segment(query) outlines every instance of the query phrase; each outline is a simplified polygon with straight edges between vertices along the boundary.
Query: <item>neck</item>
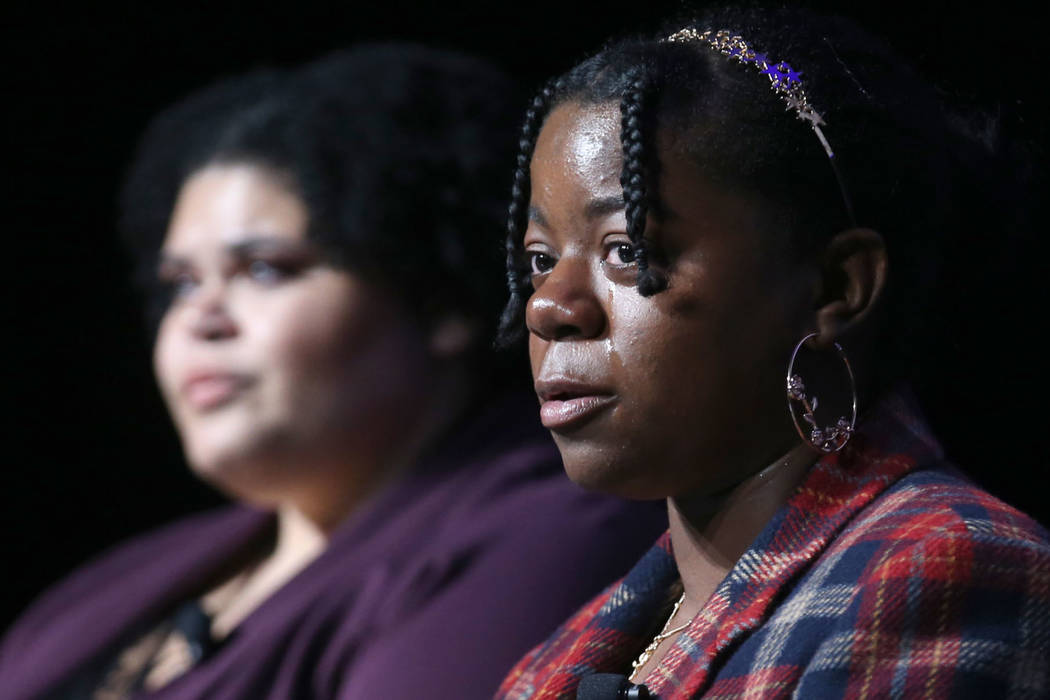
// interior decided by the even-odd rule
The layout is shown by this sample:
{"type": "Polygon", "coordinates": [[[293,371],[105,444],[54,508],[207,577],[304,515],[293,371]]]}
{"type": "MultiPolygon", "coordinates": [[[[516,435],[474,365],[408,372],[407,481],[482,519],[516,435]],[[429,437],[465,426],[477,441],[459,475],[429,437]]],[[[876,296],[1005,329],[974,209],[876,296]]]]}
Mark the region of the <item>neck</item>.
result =
{"type": "Polygon", "coordinates": [[[279,509],[277,513],[277,535],[274,549],[269,559],[275,561],[311,560],[325,548],[328,539],[327,534],[311,519],[294,507],[287,506],[279,509]]]}
{"type": "Polygon", "coordinates": [[[302,470],[317,477],[298,483],[295,489],[278,498],[279,508],[299,512],[326,536],[330,535],[345,519],[376,494],[411,470],[463,414],[470,399],[471,381],[463,367],[457,366],[435,370],[436,376],[417,405],[405,408],[414,410],[389,416],[390,424],[365,435],[352,435],[350,444],[332,452],[339,456],[331,463],[302,470]]]}
{"type": "Polygon", "coordinates": [[[205,610],[212,615],[212,633],[215,638],[222,639],[254,610],[322,553],[327,543],[326,535],[306,516],[291,506],[278,509],[278,527],[276,543],[271,553],[255,565],[226,581],[204,595],[201,602],[205,610]]]}
{"type": "Polygon", "coordinates": [[[799,445],[765,468],[726,491],[717,495],[676,497],[668,498],[669,527],[675,559],[679,569],[685,594],[682,613],[694,615],[701,609],[720,582],[777,511],[790,497],[817,456],[805,445],[799,445]]]}

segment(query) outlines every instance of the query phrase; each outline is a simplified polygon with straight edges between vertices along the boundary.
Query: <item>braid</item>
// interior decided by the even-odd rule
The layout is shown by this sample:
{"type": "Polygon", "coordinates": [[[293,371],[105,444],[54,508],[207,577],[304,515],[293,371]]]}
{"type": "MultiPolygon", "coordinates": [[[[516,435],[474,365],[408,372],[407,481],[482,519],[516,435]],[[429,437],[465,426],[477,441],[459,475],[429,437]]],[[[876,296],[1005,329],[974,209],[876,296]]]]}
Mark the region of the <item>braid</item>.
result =
{"type": "Polygon", "coordinates": [[[645,178],[645,135],[643,131],[643,112],[649,92],[646,76],[642,69],[635,67],[626,72],[627,84],[621,99],[621,138],[623,153],[623,167],[620,180],[623,192],[628,236],[635,249],[638,270],[637,285],[639,293],[643,296],[650,296],[666,288],[667,282],[665,277],[649,267],[647,243],[644,237],[648,203],[648,195],[645,178]]]}
{"type": "MultiPolygon", "coordinates": [[[[506,270],[509,298],[500,318],[496,346],[505,348],[517,342],[523,335],[523,313],[530,290],[530,270],[524,267],[523,235],[527,226],[527,212],[530,195],[530,163],[541,126],[556,96],[564,88],[564,78],[549,82],[535,97],[526,113],[519,140],[519,147],[513,179],[506,229],[506,270]]],[[[621,136],[624,162],[621,178],[627,222],[627,234],[635,249],[638,268],[637,286],[641,296],[650,296],[666,288],[667,282],[663,275],[649,267],[649,257],[644,233],[648,204],[648,195],[645,180],[645,134],[643,128],[643,112],[649,92],[645,74],[641,69],[632,68],[621,101],[621,136]]]]}
{"type": "Polygon", "coordinates": [[[523,335],[523,312],[530,285],[530,270],[523,266],[524,251],[522,242],[527,223],[527,213],[530,196],[530,162],[540,128],[561,81],[549,81],[534,98],[526,114],[518,144],[519,148],[513,178],[511,199],[508,209],[505,246],[506,254],[506,275],[510,296],[501,316],[496,341],[497,347],[507,347],[518,341],[523,335]]]}

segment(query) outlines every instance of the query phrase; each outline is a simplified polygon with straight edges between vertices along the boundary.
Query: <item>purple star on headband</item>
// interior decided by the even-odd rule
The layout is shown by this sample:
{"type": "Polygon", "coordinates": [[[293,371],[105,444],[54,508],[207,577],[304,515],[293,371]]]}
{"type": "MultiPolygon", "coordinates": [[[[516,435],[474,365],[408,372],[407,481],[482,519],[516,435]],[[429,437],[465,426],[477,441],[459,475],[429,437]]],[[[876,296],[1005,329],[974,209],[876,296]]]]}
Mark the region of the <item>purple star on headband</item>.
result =
{"type": "Polygon", "coordinates": [[[770,76],[774,83],[780,82],[780,72],[777,66],[773,65],[768,65],[765,69],[760,72],[770,76]]]}
{"type": "Polygon", "coordinates": [[[742,63],[752,63],[758,68],[761,74],[769,76],[773,90],[798,117],[812,126],[829,157],[835,157],[819,127],[824,121],[820,114],[810,105],[802,84],[801,73],[795,70],[786,61],[770,61],[767,54],[756,52],[742,37],[727,30],[712,31],[708,30],[701,32],[691,27],[687,27],[669,36],[666,41],[679,43],[692,42],[704,43],[723,54],[742,63]]]}
{"type": "Polygon", "coordinates": [[[758,53],[740,36],[728,30],[708,30],[700,31],[692,27],[686,27],[668,36],[664,41],[676,43],[699,42],[741,63],[752,64],[763,74],[769,76],[772,90],[799,119],[809,124],[827,155],[841,191],[846,208],[851,220],[855,218],[847,190],[835,163],[835,155],[821,128],[825,122],[821,116],[810,104],[802,83],[801,72],[794,70],[786,61],[769,61],[767,55],[758,53]]]}
{"type": "Polygon", "coordinates": [[[789,64],[785,63],[781,63],[778,67],[783,77],[784,81],[789,84],[792,83],[801,83],[801,73],[793,70],[789,64]]]}

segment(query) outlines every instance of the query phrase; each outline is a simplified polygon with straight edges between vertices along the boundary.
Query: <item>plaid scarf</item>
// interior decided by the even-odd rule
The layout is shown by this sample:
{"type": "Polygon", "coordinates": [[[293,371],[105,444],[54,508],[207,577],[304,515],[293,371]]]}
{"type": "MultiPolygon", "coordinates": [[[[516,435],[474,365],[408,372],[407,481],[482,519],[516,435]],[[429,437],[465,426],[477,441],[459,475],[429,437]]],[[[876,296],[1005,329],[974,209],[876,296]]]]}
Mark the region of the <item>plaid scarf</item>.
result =
{"type": "MultiPolygon", "coordinates": [[[[943,454],[906,394],[892,394],[872,411],[844,451],[820,459],[794,494],[742,556],[644,684],[661,699],[713,698],[1050,697],[1050,535],[1034,521],[971,484],[943,461],[943,454]]],[[[507,700],[574,698],[581,677],[594,673],[625,673],[666,615],[666,604],[678,575],[666,533],[626,576],[594,599],[519,663],[504,682],[496,698],[507,700]]]]}

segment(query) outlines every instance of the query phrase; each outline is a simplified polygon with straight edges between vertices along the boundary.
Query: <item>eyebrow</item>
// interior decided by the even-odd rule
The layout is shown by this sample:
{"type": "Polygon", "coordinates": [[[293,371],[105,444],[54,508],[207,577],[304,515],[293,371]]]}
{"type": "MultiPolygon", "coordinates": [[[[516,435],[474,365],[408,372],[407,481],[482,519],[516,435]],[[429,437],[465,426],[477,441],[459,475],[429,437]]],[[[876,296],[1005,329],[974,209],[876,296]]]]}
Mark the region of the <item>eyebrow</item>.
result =
{"type": "Polygon", "coordinates": [[[625,204],[622,195],[599,198],[590,200],[585,206],[585,214],[588,219],[593,219],[603,217],[624,210],[625,204]]]}
{"type": "MultiPolygon", "coordinates": [[[[586,219],[597,219],[624,210],[625,204],[622,196],[611,196],[589,200],[584,208],[586,219]]],[[[527,212],[529,220],[544,228],[548,227],[548,223],[541,210],[534,205],[530,205],[527,212]]]]}
{"type": "MultiPolygon", "coordinates": [[[[278,237],[257,236],[247,238],[232,244],[225,246],[225,252],[235,258],[248,258],[260,253],[288,251],[311,250],[308,243],[300,241],[292,241],[278,237]]],[[[169,253],[161,250],[158,257],[158,267],[185,267],[191,264],[190,258],[184,255],[169,253]]]]}
{"type": "Polygon", "coordinates": [[[539,208],[534,205],[530,205],[527,211],[528,219],[533,222],[544,228],[549,228],[548,223],[539,208]]]}
{"type": "Polygon", "coordinates": [[[301,241],[292,241],[284,238],[260,236],[247,238],[227,246],[228,252],[237,257],[249,257],[260,252],[292,250],[297,250],[305,243],[301,241]]]}

